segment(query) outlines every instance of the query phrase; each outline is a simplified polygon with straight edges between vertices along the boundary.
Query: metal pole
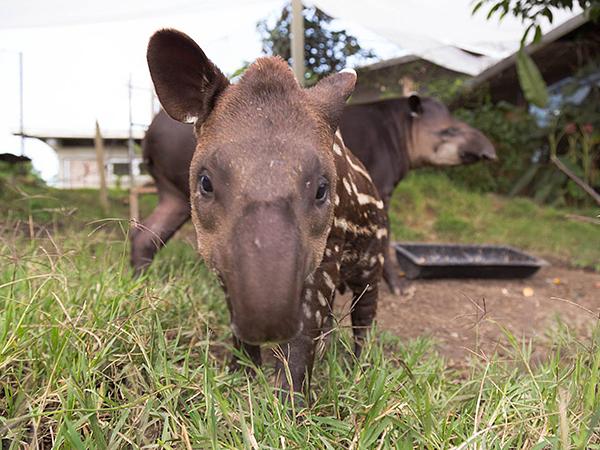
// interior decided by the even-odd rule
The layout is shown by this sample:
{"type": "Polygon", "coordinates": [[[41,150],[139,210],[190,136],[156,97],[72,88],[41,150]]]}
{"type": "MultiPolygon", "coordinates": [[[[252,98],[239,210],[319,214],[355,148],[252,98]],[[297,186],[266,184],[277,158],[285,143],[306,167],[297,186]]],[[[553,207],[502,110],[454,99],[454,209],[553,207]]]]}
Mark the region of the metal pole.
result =
{"type": "Polygon", "coordinates": [[[139,217],[139,209],[137,201],[137,195],[135,189],[135,176],[134,171],[135,145],[133,135],[133,126],[132,99],[132,93],[133,89],[131,72],[129,76],[128,89],[129,115],[129,125],[128,148],[129,169],[130,183],[129,189],[130,211],[130,218],[135,223],[139,217]]]}
{"type": "Polygon", "coordinates": [[[303,7],[301,0],[292,0],[292,13],[291,36],[291,49],[292,65],[294,73],[300,84],[304,84],[305,65],[304,56],[304,23],[302,11],[303,7]]]}
{"type": "Polygon", "coordinates": [[[23,52],[19,52],[19,91],[20,113],[20,124],[21,146],[21,156],[24,156],[25,150],[24,124],[24,100],[23,77],[23,52]]]}

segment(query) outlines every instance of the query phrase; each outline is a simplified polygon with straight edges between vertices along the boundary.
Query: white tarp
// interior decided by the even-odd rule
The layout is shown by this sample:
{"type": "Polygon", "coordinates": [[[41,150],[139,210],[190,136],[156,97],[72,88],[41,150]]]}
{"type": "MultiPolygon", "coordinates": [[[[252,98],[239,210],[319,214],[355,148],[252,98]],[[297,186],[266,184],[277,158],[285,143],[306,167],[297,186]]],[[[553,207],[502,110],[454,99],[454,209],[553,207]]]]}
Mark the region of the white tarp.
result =
{"type": "MultiPolygon", "coordinates": [[[[333,17],[361,26],[386,39],[401,48],[445,67],[465,73],[475,75],[516,50],[525,27],[520,21],[509,14],[500,23],[495,15],[489,22],[486,18],[490,5],[485,6],[475,15],[470,14],[475,0],[379,0],[367,2],[363,0],[305,0],[305,4],[314,4],[333,17]],[[475,56],[468,52],[480,53],[483,57],[475,56]]],[[[228,12],[230,21],[238,22],[249,7],[260,9],[274,2],[267,0],[133,0],[54,0],[50,1],[30,0],[3,0],[0,4],[0,29],[77,25],[159,18],[171,15],[187,15],[210,18],[216,12],[228,12]]],[[[555,11],[553,25],[543,18],[541,27],[545,33],[582,11],[577,8],[573,11],[555,11]]],[[[231,24],[223,23],[223,35],[232,30],[231,24]]]]}
{"type": "MultiPolygon", "coordinates": [[[[517,19],[509,14],[500,23],[496,16],[486,21],[487,12],[492,5],[483,6],[475,15],[471,15],[474,0],[379,0],[367,2],[358,0],[309,0],[314,4],[331,16],[359,24],[414,54],[448,68],[472,75],[478,74],[490,65],[514,52],[518,48],[525,26],[517,19]],[[483,54],[483,59],[460,49],[483,54]]],[[[565,11],[555,11],[552,25],[544,17],[541,24],[544,33],[558,26],[582,11],[577,7],[573,12],[565,11]]]]}

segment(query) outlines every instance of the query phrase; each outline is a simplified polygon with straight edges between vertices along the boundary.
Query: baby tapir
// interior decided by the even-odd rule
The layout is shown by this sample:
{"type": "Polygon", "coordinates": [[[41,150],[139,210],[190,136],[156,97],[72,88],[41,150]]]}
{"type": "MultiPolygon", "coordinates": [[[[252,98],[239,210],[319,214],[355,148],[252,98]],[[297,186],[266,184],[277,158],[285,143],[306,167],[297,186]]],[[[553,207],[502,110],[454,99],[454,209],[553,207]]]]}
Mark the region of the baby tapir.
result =
{"type": "Polygon", "coordinates": [[[362,164],[346,148],[336,132],[345,101],[354,89],[356,74],[350,70],[329,76],[310,89],[302,89],[284,60],[273,57],[261,58],[249,67],[237,84],[232,85],[191,38],[175,30],[161,30],[150,39],[147,56],[150,71],[157,94],[166,112],[177,121],[194,123],[197,143],[188,174],[171,173],[169,182],[174,192],[183,177],[188,178],[192,220],[196,230],[199,253],[221,281],[228,304],[235,346],[244,350],[256,364],[260,364],[260,344],[280,343],[292,379],[282,376],[283,363],[278,363],[279,383],[284,390],[301,390],[312,370],[317,337],[331,325],[332,306],[337,288],[349,288],[357,298],[351,314],[356,354],[360,353],[362,341],[375,316],[379,285],[388,237],[387,217],[382,200],[362,164]]]}
{"type": "MultiPolygon", "coordinates": [[[[496,156],[493,145],[480,131],[455,118],[442,103],[432,98],[412,95],[404,98],[386,100],[368,104],[346,105],[339,125],[345,144],[367,169],[387,209],[393,190],[411,169],[426,166],[444,166],[472,163],[481,160],[495,160],[496,156]]],[[[192,125],[177,122],[169,117],[164,111],[160,111],[151,123],[143,142],[144,159],[158,187],[160,201],[153,213],[145,219],[141,228],[133,231],[131,261],[137,273],[141,272],[151,261],[158,250],[190,216],[189,185],[183,174],[188,173],[196,143],[192,125]]],[[[390,258],[385,258],[384,278],[393,291],[398,292],[400,284],[390,258]]]]}

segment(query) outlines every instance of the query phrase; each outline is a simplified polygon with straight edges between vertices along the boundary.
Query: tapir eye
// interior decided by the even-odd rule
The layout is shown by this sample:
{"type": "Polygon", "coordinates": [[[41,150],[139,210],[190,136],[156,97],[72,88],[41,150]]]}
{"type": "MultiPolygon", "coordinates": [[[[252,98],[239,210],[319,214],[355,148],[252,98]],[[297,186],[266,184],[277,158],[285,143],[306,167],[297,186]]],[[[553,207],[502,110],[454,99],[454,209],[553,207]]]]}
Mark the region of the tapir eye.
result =
{"type": "Polygon", "coordinates": [[[458,135],[460,131],[457,127],[450,127],[445,129],[440,132],[441,136],[446,137],[452,137],[458,135]]]}
{"type": "Polygon", "coordinates": [[[212,183],[208,175],[206,174],[201,174],[198,180],[198,188],[201,194],[204,195],[208,195],[212,194],[214,190],[213,187],[212,183]]]}
{"type": "Polygon", "coordinates": [[[328,196],[329,190],[329,182],[324,178],[320,178],[316,194],[316,201],[318,205],[319,205],[323,204],[326,200],[328,196]]]}

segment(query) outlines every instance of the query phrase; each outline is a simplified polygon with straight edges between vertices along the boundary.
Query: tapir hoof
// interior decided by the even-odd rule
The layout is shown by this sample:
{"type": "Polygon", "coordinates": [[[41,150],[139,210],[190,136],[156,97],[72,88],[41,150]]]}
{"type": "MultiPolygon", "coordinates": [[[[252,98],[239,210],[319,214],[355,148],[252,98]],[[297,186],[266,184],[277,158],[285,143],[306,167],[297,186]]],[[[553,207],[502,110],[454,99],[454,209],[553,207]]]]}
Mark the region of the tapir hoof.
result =
{"type": "Polygon", "coordinates": [[[242,372],[251,379],[255,379],[257,374],[257,367],[254,365],[241,364],[238,358],[232,355],[227,365],[230,372],[242,372]]]}
{"type": "Polygon", "coordinates": [[[398,277],[398,276],[394,274],[388,277],[384,276],[385,281],[391,294],[398,296],[400,296],[404,294],[409,283],[403,278],[398,277]]]}

